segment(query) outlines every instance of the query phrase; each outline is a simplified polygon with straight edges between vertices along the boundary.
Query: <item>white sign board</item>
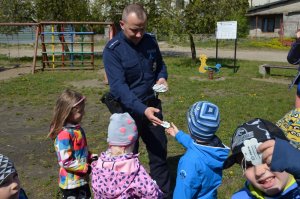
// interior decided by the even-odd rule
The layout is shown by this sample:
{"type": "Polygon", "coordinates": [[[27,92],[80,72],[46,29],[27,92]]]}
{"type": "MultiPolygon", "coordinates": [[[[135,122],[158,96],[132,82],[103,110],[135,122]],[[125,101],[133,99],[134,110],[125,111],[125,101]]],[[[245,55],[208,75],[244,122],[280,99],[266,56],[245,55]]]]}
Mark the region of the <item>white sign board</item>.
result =
{"type": "Polygon", "coordinates": [[[217,22],[217,26],[216,37],[218,39],[236,39],[237,37],[237,21],[224,21],[220,22],[217,22]]]}

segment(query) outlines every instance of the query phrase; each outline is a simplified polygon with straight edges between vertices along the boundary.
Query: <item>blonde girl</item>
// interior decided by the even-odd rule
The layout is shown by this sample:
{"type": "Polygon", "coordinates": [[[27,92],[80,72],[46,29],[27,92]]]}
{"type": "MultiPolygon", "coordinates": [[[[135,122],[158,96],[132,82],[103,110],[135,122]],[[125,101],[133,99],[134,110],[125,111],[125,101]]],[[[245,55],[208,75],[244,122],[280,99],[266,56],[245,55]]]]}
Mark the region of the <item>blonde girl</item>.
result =
{"type": "Polygon", "coordinates": [[[54,112],[48,136],[53,140],[60,168],[59,173],[59,186],[64,198],[84,199],[91,198],[90,188],[88,183],[90,171],[91,154],[88,150],[86,136],[84,131],[80,124],[81,121],[84,114],[85,102],[85,97],[77,92],[67,89],[59,97],[54,108],[54,112]]]}

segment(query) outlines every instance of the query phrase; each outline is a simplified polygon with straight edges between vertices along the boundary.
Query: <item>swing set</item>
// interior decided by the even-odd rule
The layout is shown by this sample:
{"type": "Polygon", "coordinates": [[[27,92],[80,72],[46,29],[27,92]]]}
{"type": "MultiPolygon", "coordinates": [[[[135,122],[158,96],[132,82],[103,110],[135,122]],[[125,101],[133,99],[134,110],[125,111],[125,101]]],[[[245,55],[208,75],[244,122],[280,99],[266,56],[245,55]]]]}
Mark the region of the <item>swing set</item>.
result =
{"type": "MultiPolygon", "coordinates": [[[[32,43],[34,43],[33,59],[32,64],[32,73],[38,70],[72,70],[76,69],[80,70],[87,69],[95,69],[95,56],[101,53],[99,48],[98,52],[95,48],[96,44],[99,40],[99,38],[105,40],[105,36],[101,35],[96,31],[100,28],[107,28],[108,30],[107,40],[111,39],[115,33],[115,28],[113,22],[41,22],[39,23],[0,23],[0,28],[4,26],[15,26],[20,28],[17,29],[23,29],[19,27],[20,26],[26,27],[27,26],[33,27],[35,36],[33,36],[34,40],[32,43]],[[41,67],[36,65],[39,52],[41,57],[41,67]],[[97,39],[95,41],[95,35],[97,39]]],[[[19,36],[13,42],[17,42],[18,48],[18,57],[20,57],[19,36]]],[[[8,46],[8,57],[11,57],[10,47],[9,39],[6,43],[8,46]]],[[[0,33],[0,39],[1,37],[1,31],[0,33]]]]}

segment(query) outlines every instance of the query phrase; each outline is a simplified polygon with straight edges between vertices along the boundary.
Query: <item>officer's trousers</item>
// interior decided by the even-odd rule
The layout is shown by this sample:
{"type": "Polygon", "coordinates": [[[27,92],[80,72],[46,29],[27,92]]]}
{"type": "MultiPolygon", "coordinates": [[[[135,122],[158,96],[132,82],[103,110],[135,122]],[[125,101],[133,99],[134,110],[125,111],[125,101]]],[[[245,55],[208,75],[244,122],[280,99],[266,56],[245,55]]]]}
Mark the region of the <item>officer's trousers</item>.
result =
{"type": "MultiPolygon", "coordinates": [[[[164,128],[161,125],[155,126],[144,116],[142,117],[132,115],[135,120],[138,129],[139,137],[141,137],[146,146],[148,154],[150,170],[150,175],[156,182],[160,188],[164,193],[164,198],[168,198],[171,194],[170,193],[170,175],[167,163],[167,139],[164,128]]],[[[155,98],[147,103],[148,107],[153,107],[157,108],[161,110],[161,101],[155,98]]],[[[137,140],[134,151],[136,154],[138,151],[139,143],[137,140]]],[[[163,120],[162,110],[156,116],[162,120],[163,120]]]]}

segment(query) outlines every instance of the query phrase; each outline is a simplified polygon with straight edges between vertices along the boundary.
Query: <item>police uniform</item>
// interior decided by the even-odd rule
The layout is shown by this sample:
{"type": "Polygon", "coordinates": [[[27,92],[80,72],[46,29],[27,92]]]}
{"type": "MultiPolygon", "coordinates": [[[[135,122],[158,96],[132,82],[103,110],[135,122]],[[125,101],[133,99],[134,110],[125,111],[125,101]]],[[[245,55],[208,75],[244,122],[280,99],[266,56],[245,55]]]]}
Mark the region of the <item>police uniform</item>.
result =
{"type": "Polygon", "coordinates": [[[300,38],[297,38],[295,42],[292,44],[291,49],[290,49],[287,57],[287,61],[291,64],[295,65],[299,65],[298,69],[298,73],[292,81],[292,82],[289,87],[291,88],[295,83],[297,86],[297,95],[300,96],[300,83],[299,85],[300,78],[300,38]]]}
{"type": "MultiPolygon", "coordinates": [[[[161,111],[155,115],[163,121],[161,105],[160,100],[156,97],[152,87],[160,77],[167,79],[167,70],[162,58],[158,45],[153,35],[146,33],[140,42],[136,45],[127,39],[121,30],[113,39],[108,42],[103,52],[103,58],[105,70],[107,75],[110,87],[110,92],[116,101],[120,102],[124,111],[129,113],[135,119],[138,129],[139,134],[146,145],[149,157],[150,175],[157,183],[163,192],[168,195],[170,184],[170,178],[166,160],[167,154],[167,139],[164,132],[164,128],[159,125],[155,126],[148,120],[144,114],[147,107],[152,107],[159,108],[161,111]]],[[[138,148],[138,141],[136,147],[136,153],[138,148]]]]}

